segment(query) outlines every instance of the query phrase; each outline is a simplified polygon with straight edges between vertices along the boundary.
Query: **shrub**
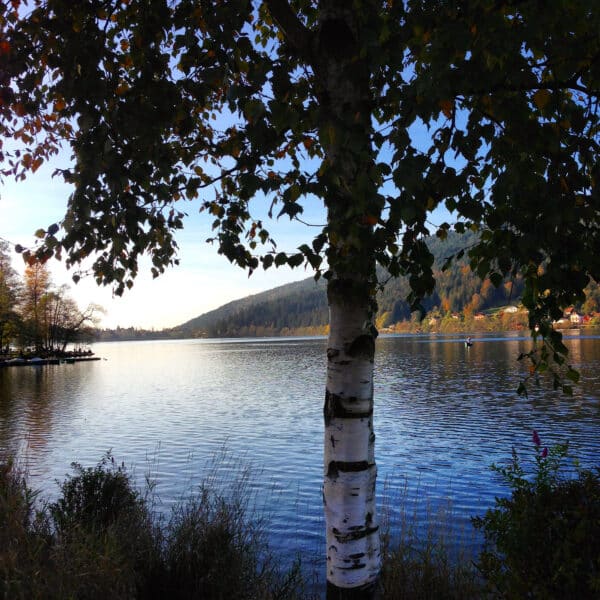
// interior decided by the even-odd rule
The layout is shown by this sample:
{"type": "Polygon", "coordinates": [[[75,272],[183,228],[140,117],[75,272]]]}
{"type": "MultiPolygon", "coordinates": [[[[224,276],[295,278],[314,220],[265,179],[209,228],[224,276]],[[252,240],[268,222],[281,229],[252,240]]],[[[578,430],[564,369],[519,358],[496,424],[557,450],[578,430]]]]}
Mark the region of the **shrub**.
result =
{"type": "Polygon", "coordinates": [[[514,448],[511,461],[507,467],[492,466],[493,470],[500,474],[513,493],[507,498],[497,498],[495,507],[488,510],[484,516],[472,519],[475,527],[483,531],[485,544],[478,561],[478,567],[490,586],[506,598],[585,598],[600,597],[600,470],[591,471],[577,468],[574,473],[566,468],[567,445],[558,445],[549,450],[541,447],[539,435],[534,431],[535,460],[533,473],[528,476],[514,448]]]}
{"type": "Polygon", "coordinates": [[[123,464],[118,466],[111,454],[107,453],[96,467],[84,469],[79,463],[72,463],[73,475],[68,475],[65,481],[60,485],[61,497],[49,507],[55,525],[59,533],[66,533],[75,527],[81,527],[91,531],[101,531],[131,519],[136,520],[145,513],[144,505],[139,493],[133,487],[129,476],[123,464]]]}
{"type": "Polygon", "coordinates": [[[66,597],[91,599],[98,598],[131,598],[144,584],[158,559],[158,550],[155,540],[152,522],[145,500],[135,488],[124,464],[118,465],[109,451],[94,468],[83,468],[79,463],[72,463],[73,475],[69,475],[60,486],[61,495],[57,501],[49,505],[48,509],[55,535],[52,552],[54,560],[59,567],[55,587],[66,597]]]}

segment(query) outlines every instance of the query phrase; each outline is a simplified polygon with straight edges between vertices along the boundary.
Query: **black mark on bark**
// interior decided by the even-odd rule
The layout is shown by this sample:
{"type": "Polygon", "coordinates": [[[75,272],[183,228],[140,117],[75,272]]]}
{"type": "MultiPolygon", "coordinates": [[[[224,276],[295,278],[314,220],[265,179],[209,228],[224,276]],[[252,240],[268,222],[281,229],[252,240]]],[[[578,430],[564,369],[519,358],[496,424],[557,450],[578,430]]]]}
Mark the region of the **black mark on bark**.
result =
{"type": "Polygon", "coordinates": [[[373,527],[358,527],[349,532],[345,534],[340,533],[336,528],[332,528],[332,532],[336,539],[340,543],[346,543],[351,541],[355,541],[366,537],[372,534],[377,532],[379,528],[377,525],[373,527]]]}
{"type": "Polygon", "coordinates": [[[375,343],[373,338],[371,335],[363,334],[354,339],[347,350],[347,354],[351,357],[366,360],[373,360],[375,347],[375,343]]]}
{"type": "Polygon", "coordinates": [[[344,473],[365,471],[372,465],[367,461],[356,461],[352,462],[338,461],[330,461],[328,465],[327,477],[333,478],[337,478],[340,472],[344,473]]]}
{"type": "Polygon", "coordinates": [[[350,411],[344,407],[344,403],[347,404],[358,400],[350,398],[343,400],[340,396],[332,393],[327,390],[325,395],[324,412],[325,425],[328,426],[333,418],[362,419],[372,417],[372,401],[369,405],[369,410],[364,412],[350,411]]]}

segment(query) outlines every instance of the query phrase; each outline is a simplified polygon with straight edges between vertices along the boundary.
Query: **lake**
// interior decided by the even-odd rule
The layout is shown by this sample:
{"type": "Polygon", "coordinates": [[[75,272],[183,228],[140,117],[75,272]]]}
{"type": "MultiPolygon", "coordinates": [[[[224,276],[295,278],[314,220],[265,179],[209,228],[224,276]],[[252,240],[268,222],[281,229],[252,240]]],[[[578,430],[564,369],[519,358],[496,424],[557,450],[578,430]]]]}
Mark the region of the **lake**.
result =
{"type": "MultiPolygon", "coordinates": [[[[57,366],[6,368],[0,370],[0,451],[16,453],[29,472],[31,486],[42,489],[46,497],[57,496],[56,480],[62,480],[73,460],[93,467],[110,448],[116,460],[134,469],[138,482],[148,473],[155,481],[158,506],[165,511],[203,478],[212,456],[226,453],[219,463],[220,475],[230,476],[240,463],[252,463],[251,484],[269,513],[270,541],[282,556],[292,558],[298,552],[319,558],[324,544],[321,508],[322,446],[322,408],[324,395],[326,339],[320,338],[280,338],[270,339],[191,340],[103,343],[92,346],[101,361],[57,366]]],[[[375,423],[380,496],[386,495],[387,512],[398,521],[402,506],[422,528],[449,510],[452,518],[444,524],[458,544],[478,544],[471,531],[469,516],[482,513],[507,491],[489,469],[490,463],[507,461],[513,446],[529,460],[532,456],[531,431],[537,429],[545,446],[569,440],[572,453],[586,466],[597,465],[600,446],[600,336],[572,336],[567,339],[572,364],[581,371],[582,383],[571,397],[534,385],[527,399],[514,392],[527,366],[516,361],[519,352],[529,350],[529,339],[508,334],[497,337],[475,337],[472,348],[465,348],[463,338],[448,336],[384,336],[377,341],[375,423]]]]}

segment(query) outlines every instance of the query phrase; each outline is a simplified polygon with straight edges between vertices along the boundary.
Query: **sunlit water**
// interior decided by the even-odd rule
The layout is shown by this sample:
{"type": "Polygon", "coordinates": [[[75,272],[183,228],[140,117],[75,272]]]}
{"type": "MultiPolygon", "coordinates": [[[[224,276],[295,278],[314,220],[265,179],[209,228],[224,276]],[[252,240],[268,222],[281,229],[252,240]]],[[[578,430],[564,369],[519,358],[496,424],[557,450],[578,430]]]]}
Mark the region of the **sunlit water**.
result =
{"type": "MultiPolygon", "coordinates": [[[[253,464],[252,486],[259,491],[259,504],[268,508],[270,541],[277,552],[290,559],[299,553],[312,559],[323,549],[323,525],[321,504],[322,420],[326,340],[320,339],[196,340],[96,344],[93,349],[101,361],[68,365],[0,369],[0,451],[16,452],[29,471],[31,485],[50,497],[57,494],[56,480],[62,480],[73,460],[92,467],[109,448],[117,460],[133,468],[140,484],[147,473],[155,480],[158,505],[165,511],[201,480],[211,457],[225,449],[234,460],[253,464]]],[[[600,338],[576,335],[567,341],[573,365],[580,369],[583,383],[570,398],[544,388],[531,387],[528,399],[514,393],[526,367],[515,358],[531,344],[526,338],[509,336],[478,338],[469,350],[460,338],[437,336],[395,336],[379,338],[376,363],[375,414],[380,495],[385,497],[386,511],[399,520],[401,502],[413,522],[424,528],[449,507],[451,515],[441,527],[462,545],[477,544],[470,527],[470,516],[483,513],[506,489],[488,467],[508,459],[513,445],[528,458],[532,457],[531,430],[537,429],[545,445],[568,441],[573,454],[586,466],[600,464],[600,338]]],[[[232,462],[221,463],[226,472],[232,462]]]]}

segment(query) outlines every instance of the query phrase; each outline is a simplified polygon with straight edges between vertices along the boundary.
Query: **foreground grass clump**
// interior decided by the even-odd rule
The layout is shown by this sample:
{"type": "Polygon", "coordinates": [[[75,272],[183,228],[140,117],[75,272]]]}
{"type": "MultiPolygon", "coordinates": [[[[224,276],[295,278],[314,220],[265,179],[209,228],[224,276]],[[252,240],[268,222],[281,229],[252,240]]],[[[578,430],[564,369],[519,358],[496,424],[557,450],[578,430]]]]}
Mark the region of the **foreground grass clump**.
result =
{"type": "Polygon", "coordinates": [[[204,485],[198,494],[179,504],[167,520],[152,516],[150,500],[135,489],[124,465],[118,465],[108,454],[95,468],[86,469],[75,463],[74,472],[60,487],[60,497],[56,502],[35,507],[35,496],[12,461],[0,462],[0,599],[135,599],[146,600],[163,599],[291,599],[300,597],[301,581],[297,566],[283,572],[268,550],[261,521],[250,511],[248,490],[242,485],[238,486],[233,496],[227,498],[204,485]]]}
{"type": "Polygon", "coordinates": [[[575,473],[566,467],[567,445],[558,445],[550,449],[542,448],[539,435],[533,431],[535,454],[533,472],[528,474],[515,450],[507,467],[492,466],[512,491],[508,498],[497,498],[495,507],[488,510],[484,516],[473,519],[474,525],[484,532],[485,546],[479,558],[478,566],[491,591],[503,598],[600,598],[600,468],[593,471],[575,468],[575,473]]]}
{"type": "Polygon", "coordinates": [[[452,539],[454,527],[452,505],[450,500],[444,505],[435,508],[430,505],[425,495],[417,494],[415,499],[410,499],[407,482],[404,490],[392,493],[386,486],[382,514],[382,538],[383,560],[381,583],[381,598],[385,600],[480,600],[483,591],[480,578],[471,560],[472,554],[466,547],[467,537],[463,549],[453,542],[451,550],[448,543],[452,539]],[[423,519],[418,516],[425,505],[427,525],[422,526],[423,519]]]}
{"type": "Polygon", "coordinates": [[[482,585],[470,562],[458,563],[450,559],[445,547],[437,542],[418,547],[399,545],[388,551],[384,558],[381,582],[384,600],[423,600],[427,599],[464,600],[474,600],[482,598],[482,585]]]}

